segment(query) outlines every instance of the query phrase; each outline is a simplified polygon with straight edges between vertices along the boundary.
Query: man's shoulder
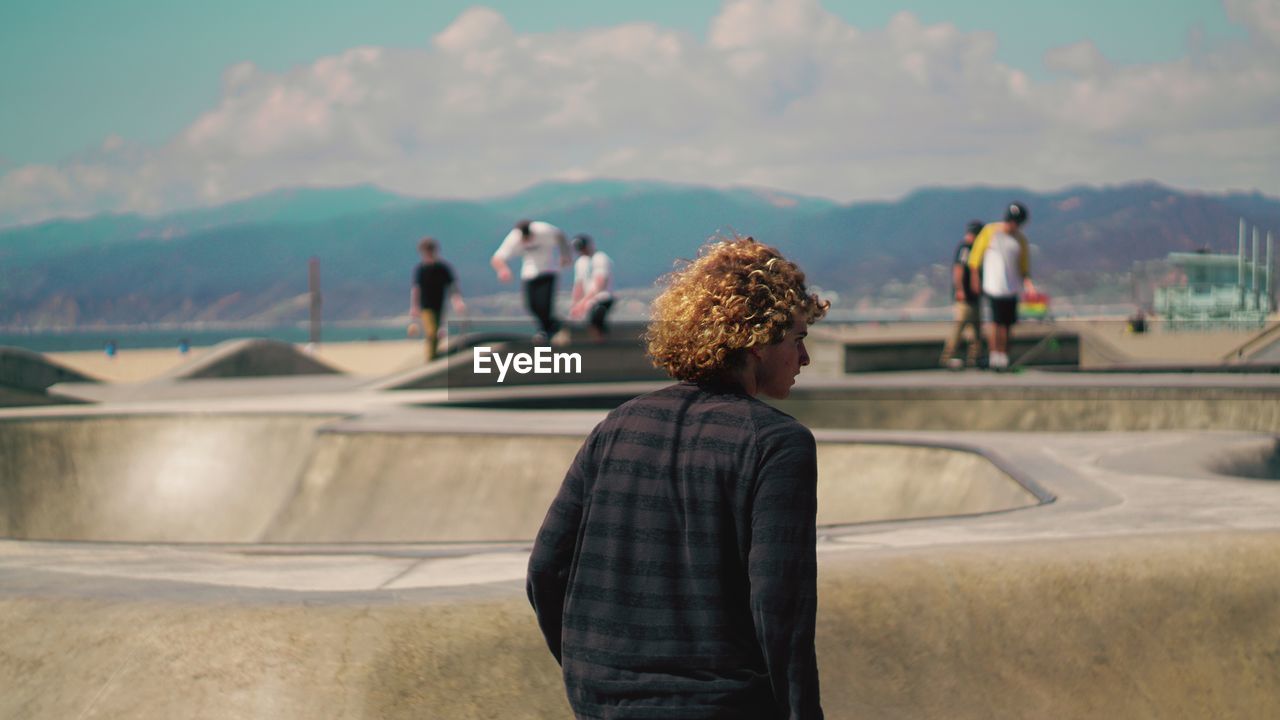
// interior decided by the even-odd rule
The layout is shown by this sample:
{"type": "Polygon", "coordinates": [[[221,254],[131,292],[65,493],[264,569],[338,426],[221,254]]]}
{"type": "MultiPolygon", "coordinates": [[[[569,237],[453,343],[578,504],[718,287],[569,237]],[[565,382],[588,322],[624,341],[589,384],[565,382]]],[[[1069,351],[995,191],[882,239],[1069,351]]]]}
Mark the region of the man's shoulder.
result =
{"type": "Polygon", "coordinates": [[[521,232],[517,229],[513,228],[504,236],[503,240],[494,254],[497,257],[505,259],[522,251],[520,244],[521,232]]]}
{"type": "Polygon", "coordinates": [[[654,407],[673,406],[686,402],[696,391],[696,386],[682,382],[677,382],[662,388],[641,394],[623,403],[609,413],[609,416],[621,416],[641,409],[654,407]]]}
{"type": "Polygon", "coordinates": [[[677,382],[663,388],[642,394],[622,404],[610,413],[609,417],[623,417],[637,415],[674,420],[678,417],[686,420],[710,413],[735,416],[743,420],[749,419],[758,401],[739,394],[715,392],[692,382],[677,382]]]}
{"type": "Polygon", "coordinates": [[[772,446],[800,443],[813,444],[813,435],[809,429],[789,414],[760,400],[741,394],[712,391],[693,383],[680,382],[633,398],[610,412],[598,429],[606,429],[642,420],[647,422],[712,425],[723,428],[728,433],[754,436],[756,444],[772,446]]]}
{"type": "Polygon", "coordinates": [[[752,418],[757,431],[761,436],[781,441],[800,440],[811,440],[813,436],[811,430],[794,417],[772,405],[755,399],[752,409],[752,418]]]}

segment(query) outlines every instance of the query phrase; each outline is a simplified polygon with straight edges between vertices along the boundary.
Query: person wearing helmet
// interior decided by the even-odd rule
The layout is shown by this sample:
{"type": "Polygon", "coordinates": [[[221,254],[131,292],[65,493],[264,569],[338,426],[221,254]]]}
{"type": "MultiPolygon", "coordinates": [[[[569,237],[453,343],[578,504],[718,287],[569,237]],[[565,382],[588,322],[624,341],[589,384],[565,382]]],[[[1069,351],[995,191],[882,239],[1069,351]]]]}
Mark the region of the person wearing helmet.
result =
{"type": "Polygon", "coordinates": [[[575,236],[571,244],[577,255],[574,266],[575,277],[571,301],[570,318],[576,320],[587,316],[592,339],[601,343],[607,336],[608,332],[605,322],[606,317],[613,304],[612,291],[612,261],[605,253],[597,250],[590,235],[580,234],[575,236]]]}
{"type": "Polygon", "coordinates": [[[967,364],[975,368],[981,355],[982,335],[980,326],[981,320],[980,302],[982,293],[980,283],[973,283],[967,262],[975,239],[985,226],[981,221],[975,220],[968,223],[964,237],[956,248],[952,269],[954,305],[954,327],[944,346],[939,364],[950,369],[962,369],[966,363],[954,355],[967,330],[972,328],[972,335],[967,348],[967,364]]]}
{"type": "Polygon", "coordinates": [[[969,256],[970,280],[981,287],[991,309],[992,325],[988,366],[997,371],[1007,370],[1009,364],[1008,350],[1012,326],[1017,322],[1017,305],[1020,292],[1035,293],[1035,287],[1030,276],[1030,255],[1029,242],[1020,229],[1030,220],[1027,208],[1017,201],[1007,205],[1003,221],[988,224],[978,233],[969,256]]]}

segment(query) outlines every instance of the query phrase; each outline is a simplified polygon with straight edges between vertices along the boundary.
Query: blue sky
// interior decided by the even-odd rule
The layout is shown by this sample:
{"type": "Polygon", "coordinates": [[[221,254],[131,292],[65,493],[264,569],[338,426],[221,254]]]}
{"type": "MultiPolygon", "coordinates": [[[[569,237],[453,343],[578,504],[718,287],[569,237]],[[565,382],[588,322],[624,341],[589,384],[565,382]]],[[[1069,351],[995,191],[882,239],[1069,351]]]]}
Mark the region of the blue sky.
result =
{"type": "MultiPolygon", "coordinates": [[[[968,161],[996,155],[973,151],[995,132],[1016,131],[1029,144],[1062,134],[1065,145],[1149,144],[1130,178],[1118,167],[1091,166],[1069,147],[1038,161],[1044,170],[1008,178],[1033,185],[1153,179],[1207,189],[1237,186],[1275,192],[1275,174],[1256,173],[1240,148],[1277,139],[1261,121],[1215,121],[1192,109],[1155,144],[1134,137],[1146,120],[1132,98],[1146,98],[1155,107],[1197,91],[1215,105],[1213,65],[1239,73],[1261,72],[1276,50],[1280,0],[1079,0],[1070,3],[814,0],[655,0],[651,2],[492,2],[482,6],[448,0],[162,2],[158,0],[47,1],[5,4],[0,25],[0,221],[108,209],[155,210],[225,200],[237,171],[224,158],[245,156],[245,175],[272,176],[268,184],[339,184],[347,171],[352,182],[375,182],[409,194],[484,194],[548,177],[659,175],[672,166],[669,179],[727,184],[733,178],[844,199],[899,193],[921,184],[961,182],[943,163],[950,154],[968,161]],[[296,136],[239,142],[228,132],[255,113],[261,127],[266,107],[249,108],[227,89],[231,77],[262,100],[316,96],[314,75],[338,62],[369,88],[403,91],[415,77],[440,99],[466,95],[466,87],[450,87],[445,66],[485,84],[504,82],[481,66],[486,43],[520,46],[530,53],[520,65],[509,56],[495,60],[514,80],[527,69],[569,109],[598,121],[583,126],[593,140],[577,144],[556,133],[567,122],[548,109],[546,136],[524,136],[522,127],[488,127],[488,135],[464,137],[477,118],[459,114],[455,128],[409,127],[405,118],[432,108],[346,98],[333,107],[316,107],[302,129],[322,124],[305,152],[296,136]],[[762,77],[761,86],[724,99],[730,107],[759,90],[759,97],[738,107],[740,124],[727,128],[707,106],[694,124],[671,121],[667,137],[648,128],[601,126],[627,98],[608,95],[593,84],[620,83],[646,72],[647,53],[674,45],[674,62],[692,62],[687,73],[673,72],[666,84],[723,73],[762,77]],[[848,151],[848,162],[907,166],[881,188],[822,167],[803,167],[810,152],[778,150],[765,162],[748,165],[728,159],[768,137],[812,136],[825,143],[820,116],[860,133],[897,133],[905,115],[963,110],[962,103],[1010,103],[986,81],[993,78],[1024,105],[993,120],[984,112],[953,122],[949,147],[925,147],[939,133],[921,126],[909,137],[848,151]],[[409,171],[374,167],[401,152],[419,165],[433,162],[432,143],[474,143],[481,156],[495,138],[514,136],[504,158],[465,163],[441,149],[457,181],[449,186],[409,171]],[[1206,146],[1232,142],[1219,173],[1195,174],[1207,158],[1187,156],[1180,164],[1155,159],[1165,144],[1206,146]],[[132,180],[167,173],[187,177],[190,189],[163,197],[132,180]],[[880,58],[907,73],[863,85],[852,63],[879,64],[880,58]],[[700,134],[720,137],[740,131],[740,143],[711,150],[693,140],[683,154],[671,146],[700,134]],[[444,31],[462,26],[466,40],[452,56],[436,41],[444,31]],[[619,41],[637,53],[626,58],[577,50],[619,41]],[[1091,116],[1073,121],[1045,116],[1044,106],[1059,103],[1058,112],[1091,116]],[[654,147],[669,149],[663,165],[627,160],[652,156],[654,147]],[[558,148],[554,157],[525,151],[535,144],[558,148]],[[377,48],[377,59],[349,55],[353,48],[377,48]],[[608,69],[593,77],[594,64],[607,56],[608,69]],[[317,153],[335,156],[323,168],[313,161],[317,153]],[[861,106],[878,100],[885,106],[876,114],[861,106]],[[841,78],[849,90],[842,101],[835,80],[841,78]],[[195,143],[218,138],[217,151],[195,143]]],[[[672,103],[656,121],[663,126],[702,92],[691,86],[666,93],[658,82],[650,106],[672,103]]],[[[1231,110],[1233,116],[1270,112],[1273,72],[1255,85],[1262,96],[1231,110]]],[[[1150,122],[1165,126],[1171,116],[1161,111],[1150,122]]]]}
{"type": "MultiPolygon", "coordinates": [[[[279,71],[357,46],[419,47],[474,3],[451,0],[368,0],[358,3],[327,0],[225,0],[215,3],[133,0],[102,2],[44,0],[9,4],[0,17],[0,125],[0,157],[14,163],[53,161],[99,143],[110,133],[151,144],[163,141],[217,101],[220,75],[232,64],[248,60],[263,68],[279,71]]],[[[1044,74],[1042,55],[1051,48],[1090,38],[1107,57],[1120,64],[1165,61],[1182,56],[1193,33],[1210,42],[1238,33],[1216,0],[1082,0],[1075,2],[1017,2],[1010,0],[964,3],[945,0],[894,2],[827,0],[824,7],[860,27],[883,27],[894,13],[909,9],[926,22],[949,22],[964,30],[991,30],[999,35],[998,57],[1035,75],[1044,74]]],[[[535,33],[606,26],[635,21],[649,22],[703,36],[721,2],[702,0],[654,0],[650,2],[549,1],[482,3],[501,12],[516,30],[535,33]]]]}

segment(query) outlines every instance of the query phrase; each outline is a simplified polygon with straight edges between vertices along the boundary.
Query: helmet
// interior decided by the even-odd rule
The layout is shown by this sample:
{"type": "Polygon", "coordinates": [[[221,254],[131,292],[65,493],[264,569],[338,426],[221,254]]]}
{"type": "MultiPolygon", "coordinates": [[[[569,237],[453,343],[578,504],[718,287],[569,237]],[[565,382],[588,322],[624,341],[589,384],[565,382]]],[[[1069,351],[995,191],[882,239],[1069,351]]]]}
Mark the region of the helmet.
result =
{"type": "Polygon", "coordinates": [[[966,226],[966,234],[978,235],[981,232],[985,225],[981,220],[971,220],[966,226]]]}
{"type": "Polygon", "coordinates": [[[1012,222],[1016,225],[1023,225],[1029,218],[1029,213],[1026,207],[1020,202],[1012,202],[1007,207],[1003,218],[1007,222],[1012,222]]]}

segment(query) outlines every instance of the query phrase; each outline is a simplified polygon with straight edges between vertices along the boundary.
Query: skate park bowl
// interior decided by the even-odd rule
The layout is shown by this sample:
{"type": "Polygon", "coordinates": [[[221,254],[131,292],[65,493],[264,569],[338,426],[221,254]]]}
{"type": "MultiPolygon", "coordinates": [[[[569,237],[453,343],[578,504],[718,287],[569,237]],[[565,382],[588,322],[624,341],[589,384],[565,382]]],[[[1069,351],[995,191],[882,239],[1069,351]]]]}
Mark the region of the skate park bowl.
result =
{"type": "MultiPolygon", "coordinates": [[[[570,436],[345,431],[334,416],[177,415],[82,417],[0,421],[0,457],[4,457],[0,486],[0,536],[18,539],[166,543],[312,543],[531,542],[582,439],[570,436]]],[[[996,512],[1037,504],[1041,499],[980,454],[966,449],[903,443],[822,442],[819,447],[820,526],[901,519],[996,512]],[[842,482],[856,473],[858,483],[842,482]]]]}
{"type": "MultiPolygon", "coordinates": [[[[341,392],[330,396],[156,401],[125,413],[111,405],[0,411],[0,563],[0,718],[569,718],[560,670],[545,647],[523,591],[529,544],[579,444],[607,408],[653,384],[546,388],[341,392]]],[[[782,407],[813,427],[819,448],[819,604],[817,642],[825,711],[829,718],[1033,718],[1280,717],[1280,574],[1280,484],[1274,482],[1280,382],[1256,378],[965,377],[944,382],[895,378],[802,382],[782,407]]]]}
{"type": "Polygon", "coordinates": [[[1280,438],[1268,444],[1264,443],[1254,448],[1239,450],[1221,455],[1212,459],[1211,470],[1223,475],[1268,480],[1280,480],[1280,438]]]}

